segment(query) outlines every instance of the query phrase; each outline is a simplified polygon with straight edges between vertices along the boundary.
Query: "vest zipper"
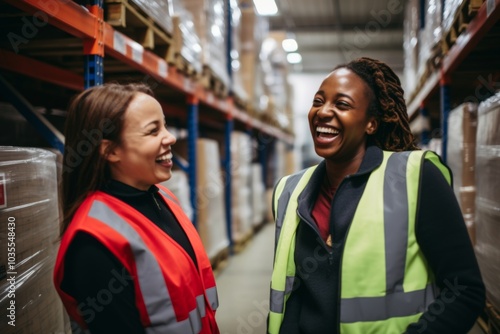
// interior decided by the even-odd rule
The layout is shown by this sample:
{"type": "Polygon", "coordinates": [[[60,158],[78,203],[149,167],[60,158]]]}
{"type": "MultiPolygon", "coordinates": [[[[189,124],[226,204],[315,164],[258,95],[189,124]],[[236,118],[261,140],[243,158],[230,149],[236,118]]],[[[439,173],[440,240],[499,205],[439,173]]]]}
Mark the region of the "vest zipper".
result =
{"type": "MultiPolygon", "coordinates": [[[[330,258],[332,253],[332,252],[330,248],[326,245],[325,241],[322,239],[320,234],[315,223],[312,223],[306,219],[297,211],[297,214],[301,220],[307,223],[316,233],[324,249],[328,252],[330,258]]],[[[331,265],[330,261],[329,262],[331,265]]]]}
{"type": "Polygon", "coordinates": [[[156,198],[155,197],[154,193],[151,193],[151,195],[155,204],[156,204],[157,209],[158,209],[156,213],[157,213],[157,215],[161,220],[162,216],[161,218],[161,212],[162,210],[156,198]]]}
{"type": "MultiPolygon", "coordinates": [[[[341,329],[341,303],[342,273],[343,253],[345,249],[345,243],[347,239],[348,234],[352,225],[352,219],[351,219],[343,239],[342,242],[343,247],[340,250],[339,259],[338,278],[337,276],[338,284],[338,288],[337,311],[337,333],[340,333],[341,329]]],[[[343,185],[345,180],[349,179],[352,176],[348,175],[343,179],[341,183],[337,189],[336,195],[341,186],[343,185]]],[[[332,207],[335,200],[335,196],[332,202],[332,207]]],[[[333,239],[332,244],[333,246],[333,239]]],[[[353,217],[354,219],[354,214],[353,217]]]]}

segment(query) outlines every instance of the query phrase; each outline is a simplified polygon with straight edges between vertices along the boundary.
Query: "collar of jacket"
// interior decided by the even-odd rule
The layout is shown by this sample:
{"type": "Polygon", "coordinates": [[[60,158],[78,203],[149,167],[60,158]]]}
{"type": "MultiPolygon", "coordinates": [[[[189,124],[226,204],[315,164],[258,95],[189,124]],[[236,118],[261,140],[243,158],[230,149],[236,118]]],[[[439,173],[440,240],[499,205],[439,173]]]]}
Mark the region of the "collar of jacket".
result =
{"type": "MultiPolygon", "coordinates": [[[[311,215],[311,213],[323,182],[326,171],[326,163],[324,159],[319,164],[315,171],[313,173],[307,185],[299,196],[298,199],[298,211],[301,217],[307,221],[312,222],[314,221],[311,215]]],[[[370,173],[379,166],[381,165],[383,158],[383,150],[373,144],[368,144],[367,148],[358,172],[349,176],[349,178],[356,178],[370,173]]]]}

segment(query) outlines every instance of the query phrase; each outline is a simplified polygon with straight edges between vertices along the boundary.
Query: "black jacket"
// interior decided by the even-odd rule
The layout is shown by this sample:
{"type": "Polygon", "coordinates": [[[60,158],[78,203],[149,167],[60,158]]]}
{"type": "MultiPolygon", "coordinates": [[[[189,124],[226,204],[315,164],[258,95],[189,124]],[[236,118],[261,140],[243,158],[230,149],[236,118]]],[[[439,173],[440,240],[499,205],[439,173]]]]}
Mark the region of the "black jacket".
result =
{"type": "MultiPolygon", "coordinates": [[[[284,334],[308,334],[339,333],[340,273],[342,253],[348,229],[371,172],[382,163],[382,150],[375,146],[369,146],[358,172],[345,178],[338,188],[332,202],[330,220],[330,228],[333,244],[330,252],[321,238],[311,214],[325,174],[325,161],[321,162],[298,199],[298,214],[301,219],[297,230],[295,251],[296,277],[294,289],[286,305],[284,320],[280,332],[284,334]]],[[[436,278],[436,284],[443,291],[447,291],[446,295],[441,294],[423,315],[418,323],[409,326],[406,333],[451,333],[455,334],[466,333],[473,325],[485,302],[485,290],[472,246],[455,195],[439,170],[431,163],[425,160],[422,174],[417,216],[416,234],[417,240],[436,278]]]]}

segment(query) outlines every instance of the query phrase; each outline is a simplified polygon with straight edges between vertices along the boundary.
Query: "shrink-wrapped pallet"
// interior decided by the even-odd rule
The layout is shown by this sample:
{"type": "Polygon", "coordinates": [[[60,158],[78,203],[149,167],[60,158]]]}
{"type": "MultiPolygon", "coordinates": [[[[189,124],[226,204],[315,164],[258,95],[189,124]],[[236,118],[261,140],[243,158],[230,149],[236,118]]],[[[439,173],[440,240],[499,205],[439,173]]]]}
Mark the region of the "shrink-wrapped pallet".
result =
{"type": "Polygon", "coordinates": [[[429,62],[433,63],[434,67],[438,68],[439,58],[441,51],[442,30],[441,25],[441,17],[442,11],[441,0],[426,0],[425,2],[424,13],[420,13],[424,18],[425,25],[419,30],[418,42],[419,44],[419,55],[417,75],[418,79],[426,79],[427,71],[431,70],[434,68],[429,66],[429,62]]]}
{"type": "Polygon", "coordinates": [[[449,132],[447,144],[447,164],[452,169],[453,175],[453,188],[458,201],[472,242],[475,243],[475,198],[476,192],[475,171],[477,117],[477,104],[473,103],[464,103],[450,112],[448,122],[449,132]]]}
{"type": "MultiPolygon", "coordinates": [[[[214,258],[229,245],[229,241],[227,233],[225,210],[225,192],[224,175],[221,171],[219,148],[217,141],[209,139],[198,139],[196,146],[197,153],[196,157],[197,171],[196,175],[197,179],[196,195],[197,225],[198,232],[201,238],[207,253],[210,259],[214,258]]],[[[188,144],[186,140],[179,140],[173,147],[174,155],[180,155],[183,159],[187,160],[188,152],[187,150],[188,144]]]]}
{"type": "Polygon", "coordinates": [[[226,37],[227,33],[226,22],[225,0],[183,0],[183,4],[186,9],[191,12],[196,33],[200,39],[202,50],[201,58],[203,66],[208,67],[226,87],[229,85],[229,76],[227,72],[227,42],[226,37]]]}
{"type": "Polygon", "coordinates": [[[130,0],[134,3],[157,24],[164,29],[164,31],[171,35],[173,30],[173,26],[170,5],[170,0],[130,0]]]}
{"type": "Polygon", "coordinates": [[[171,6],[172,19],[174,24],[173,34],[174,38],[174,47],[176,55],[177,56],[181,55],[199,75],[202,71],[202,50],[200,38],[196,32],[192,13],[186,9],[182,1],[183,0],[170,0],[171,6]]]}
{"type": "Polygon", "coordinates": [[[236,2],[236,0],[229,0],[231,4],[231,16],[230,14],[231,23],[229,26],[231,30],[231,45],[230,56],[232,75],[231,86],[230,88],[237,102],[244,105],[248,102],[248,95],[244,88],[242,79],[241,52],[241,42],[240,35],[242,14],[240,8],[236,2]]]}
{"type": "Polygon", "coordinates": [[[172,177],[167,181],[160,183],[169,189],[177,198],[184,212],[191,221],[193,217],[193,211],[191,202],[190,197],[190,188],[188,178],[186,173],[180,170],[172,170],[172,177]]]}
{"type": "Polygon", "coordinates": [[[500,310],[500,286],[497,281],[500,276],[500,159],[500,132],[498,131],[500,122],[500,92],[496,95],[483,102],[479,105],[478,112],[477,144],[476,151],[476,183],[477,187],[476,202],[476,253],[487,292],[487,297],[496,310],[500,310]]]}
{"type": "Polygon", "coordinates": [[[0,322],[0,333],[65,333],[63,308],[52,282],[52,274],[56,253],[59,228],[59,214],[56,159],[56,155],[46,150],[41,149],[4,146],[0,148],[0,244],[2,248],[0,252],[0,307],[3,318],[0,322]]]}
{"type": "Polygon", "coordinates": [[[266,219],[266,209],[268,204],[266,200],[266,196],[264,184],[263,179],[263,173],[261,164],[253,163],[252,166],[252,180],[251,178],[252,186],[251,188],[252,192],[252,215],[253,217],[252,222],[253,226],[257,226],[263,223],[266,219]]]}
{"type": "Polygon", "coordinates": [[[442,26],[443,32],[447,32],[450,30],[458,10],[460,9],[461,5],[464,1],[465,0],[444,0],[443,3],[443,7],[442,26]]]}
{"type": "Polygon", "coordinates": [[[251,182],[252,172],[251,168],[252,154],[252,146],[250,136],[244,132],[234,131],[231,135],[231,149],[232,205],[232,235],[233,241],[238,242],[243,241],[250,236],[253,231],[253,219],[251,191],[251,182]]]}
{"type": "Polygon", "coordinates": [[[259,80],[259,76],[264,70],[259,57],[263,41],[269,30],[269,25],[267,21],[256,13],[253,6],[240,6],[241,13],[241,17],[239,33],[240,48],[239,52],[241,80],[249,101],[252,106],[260,104],[258,102],[261,95],[259,91],[259,86],[262,80],[259,80]]]}
{"type": "Polygon", "coordinates": [[[405,98],[409,98],[417,87],[418,56],[418,50],[419,42],[418,44],[419,22],[419,0],[409,0],[405,9],[405,14],[403,38],[404,64],[404,84],[405,98]]]}

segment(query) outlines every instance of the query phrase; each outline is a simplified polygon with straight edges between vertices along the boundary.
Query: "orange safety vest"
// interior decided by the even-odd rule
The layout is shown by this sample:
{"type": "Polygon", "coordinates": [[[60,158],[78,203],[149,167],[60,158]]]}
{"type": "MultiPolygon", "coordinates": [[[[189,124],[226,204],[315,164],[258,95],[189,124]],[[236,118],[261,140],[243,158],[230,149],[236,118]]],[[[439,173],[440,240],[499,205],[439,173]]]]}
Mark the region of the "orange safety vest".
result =
{"type": "MultiPolygon", "coordinates": [[[[87,328],[84,318],[83,309],[74,298],[63,291],[61,285],[63,281],[65,254],[76,233],[82,231],[91,235],[107,248],[122,264],[131,276],[135,291],[135,302],[143,325],[148,333],[208,334],[219,333],[215,318],[215,310],[219,307],[215,280],[210,263],[196,229],[184,213],[174,195],[166,188],[159,186],[160,193],[185,232],[194,250],[198,265],[198,269],[186,251],[156,225],[132,207],[116,198],[98,190],[86,198],[75,214],[72,221],[62,238],[54,269],[54,280],[55,286],[71,319],[79,324],[83,329],[87,328]]],[[[116,273],[117,280],[109,283],[109,288],[100,295],[93,298],[108,300],[114,291],[121,291],[120,284],[128,284],[119,276],[123,273],[116,273]]]]}

